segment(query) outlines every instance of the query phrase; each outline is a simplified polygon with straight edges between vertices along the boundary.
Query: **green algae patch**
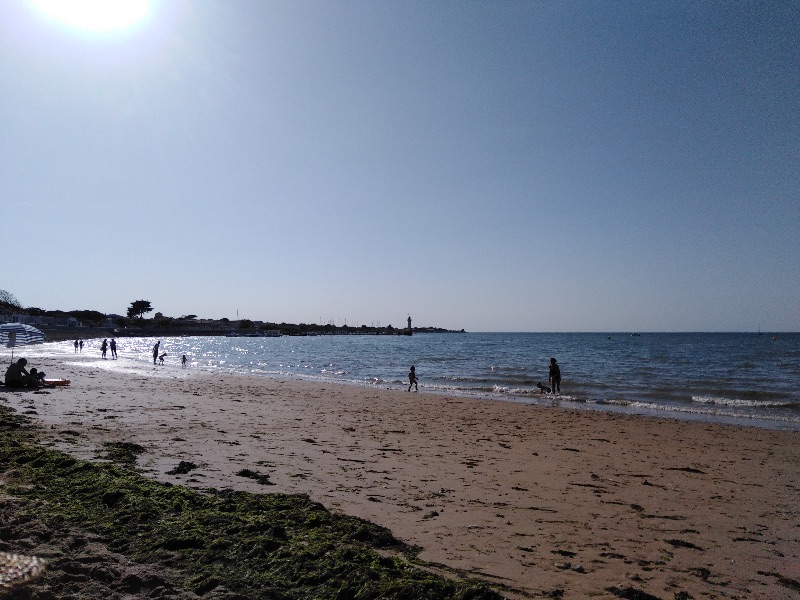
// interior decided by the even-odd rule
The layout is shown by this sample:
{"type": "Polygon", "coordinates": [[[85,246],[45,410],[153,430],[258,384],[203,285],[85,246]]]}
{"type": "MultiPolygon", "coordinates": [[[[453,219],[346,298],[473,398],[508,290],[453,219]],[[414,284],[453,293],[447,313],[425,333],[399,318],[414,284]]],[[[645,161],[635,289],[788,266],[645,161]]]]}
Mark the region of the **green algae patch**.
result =
{"type": "Polygon", "coordinates": [[[249,469],[242,469],[235,474],[238,476],[253,479],[260,484],[265,485],[274,485],[274,483],[270,481],[270,476],[267,474],[262,474],[256,471],[249,469]]]}
{"type": "Polygon", "coordinates": [[[144,448],[138,444],[126,442],[114,442],[104,444],[106,453],[100,457],[127,466],[132,467],[136,464],[137,457],[145,452],[144,448]]]}
{"type": "MultiPolygon", "coordinates": [[[[38,445],[27,427],[0,427],[0,472],[7,474],[7,490],[20,500],[24,508],[47,522],[71,525],[101,535],[110,549],[134,560],[169,567],[181,587],[200,596],[210,593],[216,597],[237,598],[364,600],[375,599],[487,600],[501,598],[482,581],[459,581],[442,578],[414,562],[413,550],[396,539],[389,530],[359,518],[336,515],[304,495],[265,494],[212,490],[203,492],[147,479],[131,468],[137,453],[126,448],[119,464],[86,462],[38,445]]],[[[0,422],[20,423],[7,409],[0,407],[0,422]]]]}
{"type": "Polygon", "coordinates": [[[187,474],[191,471],[198,468],[198,467],[195,463],[187,461],[180,461],[178,466],[171,470],[165,473],[173,475],[183,474],[187,474]]]}

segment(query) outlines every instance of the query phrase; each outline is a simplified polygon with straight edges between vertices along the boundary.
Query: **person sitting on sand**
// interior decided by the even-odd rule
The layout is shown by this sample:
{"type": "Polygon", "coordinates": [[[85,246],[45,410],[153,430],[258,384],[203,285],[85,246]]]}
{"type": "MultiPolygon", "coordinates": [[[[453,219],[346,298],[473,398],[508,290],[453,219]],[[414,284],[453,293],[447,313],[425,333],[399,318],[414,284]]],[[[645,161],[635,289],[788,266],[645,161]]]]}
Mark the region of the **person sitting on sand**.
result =
{"type": "Polygon", "coordinates": [[[414,366],[411,366],[410,371],[408,375],[409,381],[408,391],[410,392],[412,386],[415,386],[415,391],[418,391],[418,379],[417,379],[414,366]]]}
{"type": "Polygon", "coordinates": [[[45,375],[43,372],[38,372],[36,368],[32,368],[29,373],[25,368],[27,360],[21,357],[17,362],[10,365],[5,375],[5,383],[6,387],[24,388],[22,387],[38,388],[47,385],[44,381],[45,375]]]}
{"type": "Polygon", "coordinates": [[[37,368],[32,368],[27,378],[25,383],[26,387],[37,388],[44,386],[45,384],[44,380],[45,376],[45,372],[38,372],[37,368]]]}
{"type": "Polygon", "coordinates": [[[25,358],[21,358],[9,366],[6,372],[4,381],[6,387],[24,387],[27,383],[30,374],[25,368],[27,361],[25,358]]]}

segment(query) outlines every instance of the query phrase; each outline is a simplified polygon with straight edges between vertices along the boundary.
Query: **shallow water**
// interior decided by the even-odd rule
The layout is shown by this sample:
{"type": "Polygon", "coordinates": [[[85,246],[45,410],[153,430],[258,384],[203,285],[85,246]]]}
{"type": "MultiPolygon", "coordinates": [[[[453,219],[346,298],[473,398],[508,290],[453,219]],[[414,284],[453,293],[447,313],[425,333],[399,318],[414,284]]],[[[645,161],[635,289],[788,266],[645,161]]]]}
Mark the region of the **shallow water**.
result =
{"type": "MultiPolygon", "coordinates": [[[[405,389],[409,367],[414,364],[420,381],[420,391],[472,396],[481,398],[683,418],[775,428],[800,430],[800,334],[674,333],[631,334],[469,333],[461,334],[416,334],[412,336],[333,336],[265,338],[175,337],[161,339],[161,352],[167,352],[164,369],[180,371],[180,357],[185,354],[192,370],[237,373],[405,389]],[[550,356],[558,359],[562,373],[562,393],[558,397],[540,394],[536,382],[546,384],[550,356]]],[[[152,338],[120,338],[118,344],[121,361],[102,361],[103,368],[152,372],[152,338]]],[[[37,345],[36,353],[66,355],[74,353],[70,341],[37,345]]],[[[100,340],[88,340],[83,353],[99,355],[100,340]]]]}

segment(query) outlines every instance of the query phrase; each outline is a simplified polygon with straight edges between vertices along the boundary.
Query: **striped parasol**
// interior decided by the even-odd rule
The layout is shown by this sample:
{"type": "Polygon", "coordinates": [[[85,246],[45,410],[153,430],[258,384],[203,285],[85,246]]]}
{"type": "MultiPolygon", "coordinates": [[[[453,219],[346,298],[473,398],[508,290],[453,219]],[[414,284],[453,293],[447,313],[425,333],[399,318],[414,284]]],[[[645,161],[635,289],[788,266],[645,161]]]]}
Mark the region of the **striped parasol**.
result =
{"type": "Polygon", "coordinates": [[[44,333],[32,326],[20,323],[7,323],[0,326],[0,343],[8,347],[12,348],[12,361],[13,359],[13,347],[43,342],[45,338],[44,333]]]}

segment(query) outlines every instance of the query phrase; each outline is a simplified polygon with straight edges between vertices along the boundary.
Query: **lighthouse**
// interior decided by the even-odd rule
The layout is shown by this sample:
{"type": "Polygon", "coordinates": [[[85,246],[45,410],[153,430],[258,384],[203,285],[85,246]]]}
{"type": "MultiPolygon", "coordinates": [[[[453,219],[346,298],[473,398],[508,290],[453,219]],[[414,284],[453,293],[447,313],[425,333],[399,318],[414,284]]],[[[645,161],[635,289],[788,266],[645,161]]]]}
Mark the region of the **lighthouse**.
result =
{"type": "Polygon", "coordinates": [[[407,319],[407,329],[406,327],[405,335],[410,336],[412,335],[412,320],[410,316],[410,314],[407,319]]]}

